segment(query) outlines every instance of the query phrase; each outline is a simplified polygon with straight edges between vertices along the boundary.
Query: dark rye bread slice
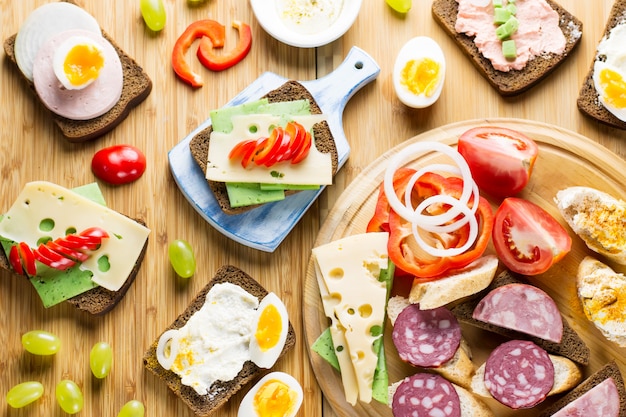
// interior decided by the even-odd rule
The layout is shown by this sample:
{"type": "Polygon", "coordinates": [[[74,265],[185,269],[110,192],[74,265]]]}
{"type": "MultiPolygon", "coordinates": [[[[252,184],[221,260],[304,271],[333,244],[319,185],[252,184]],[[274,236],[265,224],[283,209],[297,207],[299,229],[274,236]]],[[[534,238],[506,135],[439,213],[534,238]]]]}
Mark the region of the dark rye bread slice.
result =
{"type": "Polygon", "coordinates": [[[483,56],[475,45],[473,36],[457,33],[455,27],[458,11],[458,0],[434,0],[432,4],[432,15],[444,30],[450,35],[479,71],[502,96],[512,96],[517,95],[529,89],[541,81],[559,66],[563,62],[579,43],[582,33],[582,22],[558,4],[551,0],[545,0],[560,16],[559,25],[566,39],[565,51],[561,55],[553,54],[546,54],[536,57],[528,62],[524,69],[505,72],[495,70],[490,61],[483,56]]]}
{"type": "Polygon", "coordinates": [[[509,271],[505,270],[497,276],[487,288],[465,302],[454,306],[451,311],[459,321],[500,335],[512,339],[517,339],[530,340],[550,353],[568,358],[577,363],[583,365],[588,365],[590,356],[590,349],[570,325],[563,316],[563,335],[560,343],[556,343],[491,324],[480,321],[473,318],[472,314],[478,302],[488,294],[491,290],[504,285],[514,283],[519,283],[530,284],[520,276],[515,275],[509,271]]]}
{"type": "MultiPolygon", "coordinates": [[[[183,385],[178,375],[169,370],[165,370],[159,363],[156,356],[156,350],[159,339],[158,337],[150,346],[144,355],[144,367],[166,383],[172,392],[177,396],[198,416],[204,417],[211,414],[228,401],[230,397],[251,381],[261,375],[263,370],[250,361],[245,362],[244,366],[237,376],[231,381],[216,381],[211,387],[208,394],[200,395],[191,387],[183,385]]],[[[170,329],[177,329],[183,327],[192,315],[204,305],[207,294],[213,286],[219,283],[231,283],[239,286],[256,297],[261,301],[268,293],[257,281],[240,269],[231,265],[226,265],[219,268],[210,282],[199,292],[186,309],[164,332],[170,329]]],[[[296,338],[295,331],[291,323],[289,323],[288,335],[280,357],[284,356],[287,352],[295,346],[296,338]]]]}
{"type": "Polygon", "coordinates": [[[614,381],[618,390],[620,403],[619,417],[626,417],[626,392],[622,375],[616,362],[612,360],[582,382],[575,388],[562,397],[557,401],[541,412],[538,417],[549,417],[590,390],[597,385],[608,378],[612,378],[614,381]]]}
{"type": "MultiPolygon", "coordinates": [[[[152,90],[152,82],[148,75],[139,64],[122,50],[112,39],[109,35],[102,31],[103,36],[112,44],[120,58],[122,66],[124,82],[120,100],[116,103],[114,107],[104,114],[98,117],[84,121],[72,120],[58,115],[50,111],[52,119],[69,142],[82,142],[92,140],[106,134],[120,124],[129,114],[131,110],[145,100],[152,90]]],[[[17,66],[14,53],[16,33],[4,41],[4,50],[7,57],[14,66],[16,71],[27,84],[34,96],[38,99],[34,84],[24,76],[17,66]]],[[[66,1],[73,4],[77,4],[72,1],[66,1]]],[[[43,107],[48,109],[40,102],[43,107]]]]}
{"type": "MultiPolygon", "coordinates": [[[[135,280],[145,256],[148,245],[148,239],[147,238],[144,246],[129,275],[121,288],[117,291],[112,291],[101,287],[97,287],[71,298],[66,301],[75,306],[77,309],[96,316],[100,316],[104,315],[110,311],[119,303],[135,280]]],[[[4,251],[0,250],[0,268],[14,272],[9,263],[4,251]]],[[[143,221],[135,219],[136,222],[146,226],[143,221]]],[[[24,276],[15,274],[20,278],[24,278],[24,276]]]]}
{"type": "MultiPolygon", "coordinates": [[[[268,99],[269,102],[282,102],[300,100],[308,100],[310,104],[310,109],[312,114],[322,114],[322,111],[309,91],[300,83],[294,80],[289,80],[279,87],[269,92],[263,97],[268,99]]],[[[314,125],[313,131],[316,147],[322,153],[331,153],[333,172],[333,177],[336,173],[338,165],[338,154],[332,133],[326,121],[323,121],[314,125]]],[[[194,136],[190,142],[190,150],[193,158],[203,172],[206,172],[208,152],[212,127],[211,125],[194,136]]],[[[230,204],[227,193],[225,183],[213,181],[207,181],[221,208],[226,214],[239,214],[260,206],[254,205],[243,207],[233,208],[230,204]]],[[[288,190],[285,195],[290,195],[298,191],[288,190]]]]}
{"type": "MultiPolygon", "coordinates": [[[[626,129],[626,122],[619,119],[605,108],[599,100],[598,95],[593,82],[594,64],[596,60],[596,55],[585,78],[577,99],[577,107],[583,114],[604,124],[610,126],[620,129],[626,129]]],[[[607,36],[616,25],[626,22],[626,0],[616,0],[613,5],[607,21],[606,27],[601,39],[607,36]]]]}

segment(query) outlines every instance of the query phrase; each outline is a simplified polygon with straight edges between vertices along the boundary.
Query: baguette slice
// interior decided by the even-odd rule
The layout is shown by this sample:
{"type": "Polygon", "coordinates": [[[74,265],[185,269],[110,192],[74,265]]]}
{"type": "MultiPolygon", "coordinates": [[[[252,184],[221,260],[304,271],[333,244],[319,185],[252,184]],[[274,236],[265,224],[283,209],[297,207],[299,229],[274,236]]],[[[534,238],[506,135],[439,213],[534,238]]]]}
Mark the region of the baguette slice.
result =
{"type": "MultiPolygon", "coordinates": [[[[145,368],[165,382],[173,393],[178,397],[198,416],[204,417],[211,414],[228,401],[229,398],[252,380],[260,376],[263,370],[250,361],[246,362],[237,376],[231,381],[218,381],[213,384],[208,394],[200,395],[191,387],[183,385],[179,376],[170,370],[165,370],[159,363],[156,356],[156,350],[159,340],[158,336],[146,352],[143,359],[145,368]]],[[[235,266],[227,265],[219,268],[211,281],[199,292],[186,309],[166,330],[179,328],[183,327],[190,317],[203,306],[208,292],[215,284],[228,282],[239,286],[261,300],[269,293],[257,281],[235,266]]],[[[295,345],[296,337],[294,330],[290,322],[285,345],[281,353],[281,357],[295,345]]]]}
{"type": "Polygon", "coordinates": [[[530,284],[520,276],[515,275],[508,271],[504,271],[496,277],[489,287],[479,293],[466,302],[454,306],[451,310],[460,322],[468,324],[503,336],[512,339],[530,340],[550,353],[568,358],[577,363],[583,365],[588,365],[590,356],[590,349],[570,325],[563,316],[563,336],[560,344],[542,339],[519,332],[477,320],[471,316],[477,304],[489,291],[500,286],[512,283],[519,283],[530,284]]]}
{"type": "Polygon", "coordinates": [[[432,13],[436,21],[454,40],[461,49],[469,58],[482,75],[502,96],[512,96],[517,95],[529,89],[544,79],[561,64],[565,61],[579,43],[582,33],[582,22],[558,4],[551,0],[545,0],[559,15],[560,27],[566,39],[565,51],[561,55],[551,54],[535,58],[528,62],[524,69],[505,72],[495,70],[490,61],[483,56],[474,43],[473,37],[455,31],[455,27],[458,11],[458,5],[457,0],[434,0],[432,6],[432,13]]]}
{"type": "MultiPolygon", "coordinates": [[[[293,79],[285,83],[276,89],[269,92],[264,96],[270,102],[280,102],[300,100],[305,99],[309,101],[312,114],[322,114],[322,111],[309,91],[301,84],[293,79]]],[[[315,124],[313,129],[316,147],[321,152],[331,154],[333,173],[333,177],[336,173],[338,168],[338,154],[332,133],[326,121],[315,124]]],[[[189,145],[192,156],[197,164],[202,170],[202,172],[206,172],[209,145],[212,129],[211,125],[194,136],[191,140],[189,145]]],[[[228,214],[240,214],[259,206],[255,205],[233,208],[230,204],[227,193],[225,183],[207,180],[212,192],[215,196],[219,205],[224,212],[228,214]]],[[[285,192],[286,196],[298,192],[293,190],[289,190],[285,192]]]]}
{"type": "Polygon", "coordinates": [[[626,392],[622,375],[618,366],[614,360],[612,360],[586,379],[576,387],[546,409],[541,412],[538,417],[549,417],[600,383],[608,378],[612,378],[617,386],[620,402],[620,406],[619,417],[626,417],[626,392]]]}
{"type": "MultiPolygon", "coordinates": [[[[554,384],[552,390],[546,395],[550,396],[562,393],[572,389],[582,380],[582,373],[576,364],[572,361],[566,358],[556,355],[550,355],[549,357],[553,364],[554,368],[554,384]]],[[[476,371],[471,383],[471,389],[474,394],[487,398],[493,398],[484,383],[485,366],[484,362],[476,371]]]]}
{"type": "MultiPolygon", "coordinates": [[[[152,82],[148,75],[138,63],[124,52],[103,30],[103,37],[112,44],[119,56],[122,64],[124,83],[120,100],[113,108],[101,116],[88,120],[81,121],[68,119],[51,112],[41,104],[50,114],[55,123],[69,142],[82,142],[92,140],[109,132],[122,122],[129,114],[131,110],[145,100],[151,92],[152,82]]],[[[37,99],[39,100],[33,83],[24,76],[17,66],[14,53],[16,35],[12,35],[4,41],[4,50],[9,60],[13,65],[15,70],[27,85],[37,99]]],[[[70,0],[62,0],[73,4],[77,2],[70,0]]]]}
{"type": "MultiPolygon", "coordinates": [[[[594,58],[591,63],[590,68],[584,80],[577,99],[577,106],[580,112],[589,117],[603,124],[620,129],[626,129],[626,122],[621,120],[606,109],[598,99],[598,93],[595,88],[593,80],[593,70],[596,56],[594,53],[594,58]]],[[[626,0],[616,0],[613,5],[608,17],[604,32],[601,39],[607,36],[616,25],[624,22],[624,14],[626,11],[626,0]]]]}

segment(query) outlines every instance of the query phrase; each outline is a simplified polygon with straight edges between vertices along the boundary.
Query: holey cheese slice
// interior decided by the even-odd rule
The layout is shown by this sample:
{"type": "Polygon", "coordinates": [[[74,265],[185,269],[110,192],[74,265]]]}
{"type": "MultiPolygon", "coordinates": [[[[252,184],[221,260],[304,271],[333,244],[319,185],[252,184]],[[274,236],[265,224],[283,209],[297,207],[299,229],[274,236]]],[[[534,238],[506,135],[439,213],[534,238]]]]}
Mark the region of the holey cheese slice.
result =
{"type": "Polygon", "coordinates": [[[372,386],[378,358],[372,346],[381,333],[371,331],[382,328],[385,320],[386,284],[379,281],[380,270],[388,268],[388,255],[387,250],[388,232],[353,235],[315,248],[313,252],[316,268],[316,273],[324,308],[325,314],[331,321],[331,334],[340,366],[343,383],[347,401],[354,405],[358,396],[359,401],[369,403],[372,398],[372,386]]]}
{"type": "Polygon", "coordinates": [[[43,181],[27,183],[12,206],[0,222],[0,236],[18,242],[25,242],[32,248],[36,248],[42,240],[55,239],[66,235],[69,230],[79,232],[92,227],[100,227],[109,234],[109,238],[103,239],[101,247],[90,253],[90,257],[80,265],[80,269],[92,271],[93,275],[92,280],[99,285],[111,291],[119,290],[131,272],[150,232],[148,228],[117,212],[83,197],[70,190],[55,184],[43,181]],[[104,255],[108,261],[108,269],[99,267],[98,262],[104,255]]]}
{"type": "MultiPolygon", "coordinates": [[[[298,164],[292,164],[288,161],[281,162],[270,167],[260,166],[253,163],[244,169],[240,160],[230,160],[228,156],[233,147],[241,141],[260,138],[269,136],[272,127],[281,124],[281,117],[268,114],[256,114],[252,115],[240,115],[232,117],[233,129],[229,134],[215,131],[211,133],[206,174],[208,180],[220,182],[233,182],[306,185],[332,185],[332,162],[330,154],[318,151],[317,147],[313,143],[306,158],[298,164]]],[[[311,115],[293,116],[292,119],[305,127],[308,131],[312,130],[313,125],[324,120],[325,115],[311,115]]]]}

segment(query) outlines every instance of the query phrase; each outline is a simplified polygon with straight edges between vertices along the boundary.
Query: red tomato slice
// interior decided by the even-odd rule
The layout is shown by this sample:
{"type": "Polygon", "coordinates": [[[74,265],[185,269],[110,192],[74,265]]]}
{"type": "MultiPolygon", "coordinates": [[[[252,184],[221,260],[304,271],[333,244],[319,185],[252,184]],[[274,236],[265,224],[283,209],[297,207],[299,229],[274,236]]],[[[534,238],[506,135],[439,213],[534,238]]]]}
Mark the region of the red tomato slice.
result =
{"type": "Polygon", "coordinates": [[[468,163],[473,177],[480,189],[495,196],[504,197],[516,195],[525,187],[529,180],[538,152],[538,146],[533,140],[520,132],[500,127],[485,126],[471,129],[462,134],[458,141],[458,151],[468,163]]]}
{"type": "Polygon", "coordinates": [[[505,199],[497,210],[494,219],[492,238],[498,257],[511,271],[526,275],[535,275],[545,272],[556,262],[563,258],[571,250],[571,238],[565,229],[546,211],[532,202],[520,198],[510,197],[505,199]]]}

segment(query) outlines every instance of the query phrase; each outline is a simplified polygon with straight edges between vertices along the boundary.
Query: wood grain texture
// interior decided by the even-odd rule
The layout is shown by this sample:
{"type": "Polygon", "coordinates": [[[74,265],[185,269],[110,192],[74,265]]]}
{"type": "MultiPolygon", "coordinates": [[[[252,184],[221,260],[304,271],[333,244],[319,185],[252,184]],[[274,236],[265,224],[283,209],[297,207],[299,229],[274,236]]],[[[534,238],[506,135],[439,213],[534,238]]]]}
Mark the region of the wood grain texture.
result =
{"type": "MultiPolygon", "coordinates": [[[[136,397],[145,403],[148,416],[172,415],[191,417],[189,409],[169,393],[167,387],[142,369],[142,355],[153,339],[179,314],[222,264],[234,264],[259,280],[264,287],[279,294],[287,306],[298,337],[295,349],[278,363],[276,369],[289,372],[302,382],[306,395],[299,416],[338,417],[324,399],[308,358],[303,329],[303,289],[310,253],[322,223],[346,187],[382,153],[416,135],[453,122],[500,117],[530,119],[578,132],[621,156],[626,156],[625,132],[599,125],[581,115],[576,108],[576,99],[613,1],[560,0],[561,4],[583,21],[584,31],[582,42],[566,63],[535,88],[513,99],[502,98],[489,86],[431,17],[430,2],[413,0],[413,9],[404,17],[392,12],[383,0],[366,0],[354,26],[339,40],[319,49],[300,49],[287,46],[269,37],[256,22],[247,0],[207,1],[199,7],[189,7],[184,0],[164,0],[169,22],[161,33],[151,33],[142,22],[138,1],[113,0],[109,1],[79,0],[80,4],[97,19],[103,29],[148,72],[153,82],[153,92],[118,128],[98,140],[83,144],[69,144],[3,56],[0,74],[0,96],[4,101],[0,111],[0,211],[8,209],[26,181],[47,180],[72,188],[95,180],[89,166],[92,155],[102,147],[128,142],[145,150],[149,168],[138,182],[120,187],[101,185],[108,204],[120,212],[145,219],[152,231],[146,260],[136,281],[120,305],[105,317],[93,318],[79,313],[66,304],[45,311],[29,284],[7,273],[0,274],[0,337],[6,350],[0,361],[0,409],[3,416],[14,417],[47,415],[63,416],[54,398],[54,385],[63,378],[73,378],[81,387],[87,400],[81,416],[114,416],[125,402],[136,397]],[[168,170],[166,152],[209,116],[208,111],[220,107],[266,70],[299,80],[316,79],[330,72],[342,61],[352,46],[361,47],[382,66],[378,79],[355,94],[344,111],[344,129],[353,149],[349,160],[328,189],[273,254],[244,247],[224,237],[201,219],[180,193],[168,170]],[[205,86],[195,91],[175,78],[168,59],[175,40],[190,22],[209,17],[227,25],[227,49],[236,41],[236,32],[228,26],[234,18],[252,23],[253,45],[248,57],[235,67],[218,74],[194,65],[204,78],[205,86]],[[391,84],[391,68],[397,52],[406,41],[416,35],[429,35],[442,45],[449,65],[441,99],[431,108],[416,111],[405,107],[395,98],[391,84]],[[167,244],[178,237],[188,240],[196,251],[198,271],[190,280],[177,279],[167,260],[167,244]],[[58,334],[64,346],[54,358],[40,358],[23,352],[20,335],[38,327],[58,334]],[[12,411],[3,398],[13,384],[31,379],[40,380],[46,388],[44,397],[27,408],[12,411]],[[93,380],[88,367],[89,348],[99,340],[109,341],[114,349],[114,369],[104,381],[93,380]]],[[[0,39],[13,35],[30,12],[47,0],[0,1],[0,39]]],[[[218,413],[235,417],[242,392],[218,413]]],[[[624,350],[608,349],[596,360],[625,354],[624,350]]]]}

